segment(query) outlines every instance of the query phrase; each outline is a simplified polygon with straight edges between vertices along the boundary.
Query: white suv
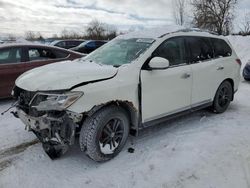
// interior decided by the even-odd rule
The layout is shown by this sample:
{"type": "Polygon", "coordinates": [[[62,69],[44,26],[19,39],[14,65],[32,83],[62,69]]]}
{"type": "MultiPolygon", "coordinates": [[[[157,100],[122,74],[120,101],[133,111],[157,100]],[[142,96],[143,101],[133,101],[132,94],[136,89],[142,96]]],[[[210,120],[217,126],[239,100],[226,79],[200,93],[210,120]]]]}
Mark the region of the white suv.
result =
{"type": "Polygon", "coordinates": [[[51,158],[58,157],[67,151],[68,147],[74,143],[76,135],[80,134],[79,141],[81,149],[92,159],[96,161],[105,161],[111,159],[119,153],[125,144],[129,133],[137,133],[141,129],[167,120],[185,113],[204,108],[211,107],[215,113],[221,113],[225,111],[234,97],[234,93],[237,91],[240,79],[240,69],[241,63],[228,41],[223,37],[204,32],[174,27],[149,30],[127,34],[118,37],[84,58],[69,62],[65,62],[48,65],[26,72],[16,80],[16,86],[12,93],[18,100],[16,116],[20,118],[30,130],[34,132],[43,144],[45,150],[51,158]]]}

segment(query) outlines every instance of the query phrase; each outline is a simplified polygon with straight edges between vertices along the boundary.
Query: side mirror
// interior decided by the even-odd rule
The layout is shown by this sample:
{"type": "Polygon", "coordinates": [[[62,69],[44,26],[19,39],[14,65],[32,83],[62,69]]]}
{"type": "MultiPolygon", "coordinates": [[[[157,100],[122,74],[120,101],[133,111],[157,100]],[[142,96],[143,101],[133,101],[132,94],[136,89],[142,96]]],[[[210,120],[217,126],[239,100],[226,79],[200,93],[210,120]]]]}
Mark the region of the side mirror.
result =
{"type": "Polygon", "coordinates": [[[169,61],[167,59],[160,57],[155,57],[151,59],[148,65],[149,65],[149,69],[152,70],[163,70],[168,68],[169,66],[169,61]]]}

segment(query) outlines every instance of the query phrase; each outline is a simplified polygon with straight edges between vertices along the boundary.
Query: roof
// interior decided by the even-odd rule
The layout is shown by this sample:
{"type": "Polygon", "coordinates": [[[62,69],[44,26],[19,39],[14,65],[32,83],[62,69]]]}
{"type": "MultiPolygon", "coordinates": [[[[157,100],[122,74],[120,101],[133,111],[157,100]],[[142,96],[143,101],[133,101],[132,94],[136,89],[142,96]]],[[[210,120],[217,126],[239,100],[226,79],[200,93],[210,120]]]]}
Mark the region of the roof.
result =
{"type": "MultiPolygon", "coordinates": [[[[33,43],[5,43],[0,46],[1,48],[5,47],[3,48],[8,47],[17,47],[26,46],[39,47],[43,47],[54,48],[63,49],[61,48],[60,48],[48,45],[33,43]]],[[[63,50],[65,50],[64,48],[63,50]]]]}
{"type": "Polygon", "coordinates": [[[195,28],[188,28],[183,26],[173,25],[168,25],[166,26],[155,28],[146,29],[139,31],[137,31],[122,35],[117,37],[119,39],[139,38],[150,38],[154,39],[161,38],[166,35],[169,34],[179,32],[199,32],[199,34],[212,36],[210,35],[214,35],[216,34],[211,32],[195,28]]]}
{"type": "Polygon", "coordinates": [[[74,41],[78,41],[83,42],[87,40],[84,39],[55,39],[57,40],[53,40],[51,43],[51,45],[61,42],[74,41]]]}

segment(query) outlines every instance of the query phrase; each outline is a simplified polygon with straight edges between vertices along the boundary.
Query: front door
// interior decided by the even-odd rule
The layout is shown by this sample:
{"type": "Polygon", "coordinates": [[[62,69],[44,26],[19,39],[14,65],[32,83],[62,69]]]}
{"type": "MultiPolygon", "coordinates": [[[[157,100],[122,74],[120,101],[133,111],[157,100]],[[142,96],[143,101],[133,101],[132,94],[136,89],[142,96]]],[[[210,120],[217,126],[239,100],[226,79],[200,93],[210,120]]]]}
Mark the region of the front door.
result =
{"type": "Polygon", "coordinates": [[[185,46],[184,38],[180,37],[176,37],[167,40],[160,45],[152,55],[152,57],[162,57],[168,59],[170,64],[170,68],[163,70],[141,70],[141,90],[142,96],[141,103],[142,121],[143,123],[167,116],[172,114],[186,110],[190,108],[191,104],[192,82],[192,73],[190,65],[187,62],[185,46]]]}

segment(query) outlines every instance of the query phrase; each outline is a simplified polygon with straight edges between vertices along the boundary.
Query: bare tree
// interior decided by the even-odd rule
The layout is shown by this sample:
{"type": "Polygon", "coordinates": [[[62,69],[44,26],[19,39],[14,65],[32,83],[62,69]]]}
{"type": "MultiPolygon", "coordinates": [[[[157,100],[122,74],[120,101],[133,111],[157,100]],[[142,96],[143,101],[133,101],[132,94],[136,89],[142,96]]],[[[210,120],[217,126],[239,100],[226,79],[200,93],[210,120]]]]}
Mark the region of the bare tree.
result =
{"type": "Polygon", "coordinates": [[[88,25],[86,29],[87,35],[89,38],[98,40],[99,39],[103,39],[103,37],[105,34],[105,24],[101,22],[96,19],[95,19],[91,21],[88,25]]]}
{"type": "Polygon", "coordinates": [[[250,35],[250,12],[246,12],[244,16],[243,20],[240,27],[241,32],[239,32],[243,35],[250,35]]]}
{"type": "Polygon", "coordinates": [[[105,32],[104,30],[105,36],[103,36],[105,40],[110,40],[116,37],[117,35],[117,28],[115,26],[107,24],[104,24],[104,26],[105,32]]]}
{"type": "Polygon", "coordinates": [[[193,22],[196,27],[213,31],[221,35],[223,34],[226,35],[230,33],[232,29],[233,25],[232,22],[234,18],[234,9],[238,1],[239,0],[192,0],[192,4],[194,8],[194,17],[193,22]]]}
{"type": "Polygon", "coordinates": [[[28,40],[43,40],[44,38],[40,32],[28,31],[26,32],[25,33],[25,39],[28,40]]]}
{"type": "Polygon", "coordinates": [[[186,0],[172,0],[172,4],[173,16],[176,24],[179,25],[184,25],[185,21],[185,12],[186,0]]]}
{"type": "Polygon", "coordinates": [[[27,31],[26,33],[25,31],[25,39],[28,40],[32,40],[36,39],[36,36],[35,32],[31,31],[27,31]]]}
{"type": "Polygon", "coordinates": [[[15,41],[16,40],[16,36],[12,35],[14,34],[9,34],[8,36],[8,40],[15,41]]]}

